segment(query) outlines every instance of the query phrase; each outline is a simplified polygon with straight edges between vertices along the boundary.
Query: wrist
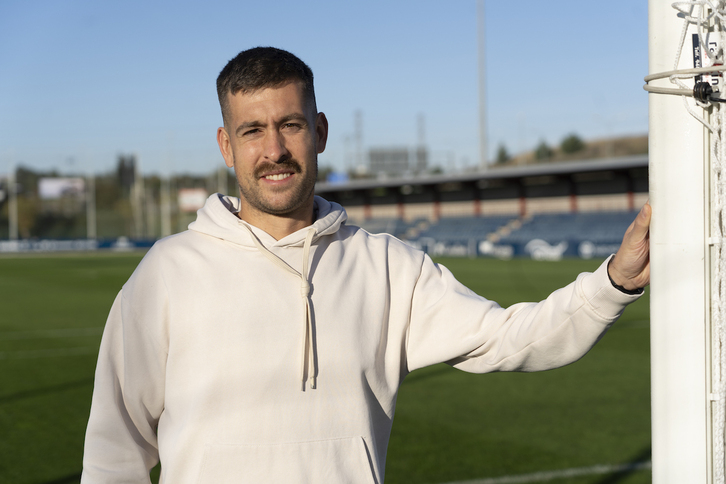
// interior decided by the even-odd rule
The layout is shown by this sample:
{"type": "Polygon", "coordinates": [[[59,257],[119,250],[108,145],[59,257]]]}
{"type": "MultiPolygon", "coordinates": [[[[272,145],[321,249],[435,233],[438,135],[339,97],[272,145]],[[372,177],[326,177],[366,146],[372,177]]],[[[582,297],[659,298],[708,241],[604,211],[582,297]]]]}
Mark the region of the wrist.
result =
{"type": "Polygon", "coordinates": [[[612,286],[620,291],[625,294],[630,295],[638,295],[644,293],[644,288],[637,288],[628,289],[621,285],[616,282],[613,278],[610,271],[610,267],[614,258],[614,256],[608,263],[607,271],[608,277],[612,286]]]}

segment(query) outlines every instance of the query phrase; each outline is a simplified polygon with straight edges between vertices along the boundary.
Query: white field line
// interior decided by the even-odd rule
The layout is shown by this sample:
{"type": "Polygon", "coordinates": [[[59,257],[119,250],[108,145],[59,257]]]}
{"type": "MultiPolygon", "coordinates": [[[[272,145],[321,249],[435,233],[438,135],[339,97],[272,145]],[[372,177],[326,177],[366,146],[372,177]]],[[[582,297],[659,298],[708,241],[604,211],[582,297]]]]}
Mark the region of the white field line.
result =
{"type": "Polygon", "coordinates": [[[472,480],[450,482],[445,484],[522,484],[544,482],[558,479],[582,476],[608,474],[633,471],[648,470],[652,468],[651,461],[618,465],[599,465],[588,467],[564,469],[560,470],[538,472],[529,474],[505,476],[472,480]]]}
{"type": "Polygon", "coordinates": [[[33,350],[19,351],[0,351],[0,360],[15,359],[32,359],[54,357],[60,357],[97,354],[99,348],[96,346],[87,347],[60,348],[54,349],[33,350]]]}
{"type": "Polygon", "coordinates": [[[80,337],[101,335],[104,327],[93,327],[91,328],[79,328],[36,330],[22,331],[6,332],[0,332],[0,341],[12,340],[54,338],[61,338],[80,337]]]}

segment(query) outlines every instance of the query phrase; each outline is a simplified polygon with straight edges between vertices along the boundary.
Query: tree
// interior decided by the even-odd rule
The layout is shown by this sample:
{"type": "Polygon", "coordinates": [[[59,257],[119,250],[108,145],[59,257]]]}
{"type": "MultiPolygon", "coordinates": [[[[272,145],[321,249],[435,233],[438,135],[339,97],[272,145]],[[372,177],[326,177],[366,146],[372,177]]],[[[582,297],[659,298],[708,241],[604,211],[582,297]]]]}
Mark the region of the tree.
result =
{"type": "Polygon", "coordinates": [[[116,171],[118,184],[122,189],[125,196],[128,196],[135,181],[136,169],[136,159],[135,155],[127,155],[119,154],[117,161],[117,167],[116,171]]]}
{"type": "Polygon", "coordinates": [[[505,163],[511,159],[511,157],[508,152],[504,143],[500,144],[497,151],[496,162],[497,164],[501,164],[505,163]]]}
{"type": "Polygon", "coordinates": [[[547,160],[551,158],[553,154],[553,150],[549,146],[543,139],[539,144],[535,150],[535,160],[547,160]]]}
{"type": "Polygon", "coordinates": [[[562,152],[566,154],[570,154],[575,153],[584,149],[585,148],[585,144],[580,137],[576,134],[572,133],[563,139],[560,146],[562,152]]]}

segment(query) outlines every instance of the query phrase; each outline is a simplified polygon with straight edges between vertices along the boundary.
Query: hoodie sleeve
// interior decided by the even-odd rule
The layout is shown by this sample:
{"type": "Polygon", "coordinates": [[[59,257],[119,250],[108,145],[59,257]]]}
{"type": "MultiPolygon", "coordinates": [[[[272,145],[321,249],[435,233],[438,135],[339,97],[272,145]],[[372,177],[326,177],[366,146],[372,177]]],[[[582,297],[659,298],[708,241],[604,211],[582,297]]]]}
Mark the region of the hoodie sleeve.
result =
{"type": "Polygon", "coordinates": [[[159,277],[142,283],[143,262],[115,299],[103,333],[96,372],[92,402],[84,449],[82,483],[149,483],[149,471],[159,461],[156,431],[158,420],[164,408],[165,371],[168,348],[164,336],[167,307],[164,287],[159,277]]]}
{"type": "Polygon", "coordinates": [[[407,345],[407,361],[409,371],[437,363],[446,362],[465,371],[479,373],[498,371],[538,371],[560,367],[575,361],[589,351],[621,314],[627,305],[640,297],[627,295],[612,286],[607,275],[607,260],[593,273],[581,273],[575,282],[554,292],[546,299],[538,303],[520,303],[504,309],[494,302],[477,295],[458,282],[446,268],[435,264],[426,256],[414,291],[407,345]]]}

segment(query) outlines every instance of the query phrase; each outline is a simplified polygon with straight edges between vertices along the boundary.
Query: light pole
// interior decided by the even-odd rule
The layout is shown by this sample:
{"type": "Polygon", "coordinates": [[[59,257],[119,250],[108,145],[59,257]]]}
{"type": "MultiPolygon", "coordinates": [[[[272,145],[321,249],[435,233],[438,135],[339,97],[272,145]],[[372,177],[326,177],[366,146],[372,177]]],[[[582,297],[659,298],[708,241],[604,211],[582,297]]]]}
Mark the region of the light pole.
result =
{"type": "Polygon", "coordinates": [[[479,115],[480,123],[479,130],[480,152],[480,166],[483,171],[488,169],[487,121],[486,110],[486,76],[485,53],[485,0],[477,0],[478,39],[479,87],[479,115]]]}

